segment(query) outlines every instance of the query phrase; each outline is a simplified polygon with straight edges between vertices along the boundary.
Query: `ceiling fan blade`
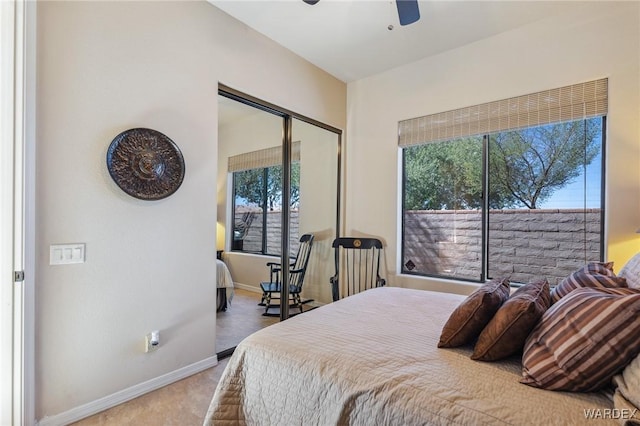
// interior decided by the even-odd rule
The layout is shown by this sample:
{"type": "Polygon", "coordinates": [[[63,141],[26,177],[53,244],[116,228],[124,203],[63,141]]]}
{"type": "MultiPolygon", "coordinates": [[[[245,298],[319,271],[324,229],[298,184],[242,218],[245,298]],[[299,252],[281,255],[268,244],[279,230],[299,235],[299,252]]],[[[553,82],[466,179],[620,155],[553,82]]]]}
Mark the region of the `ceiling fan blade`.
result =
{"type": "Polygon", "coordinates": [[[320,1],[318,0],[302,0],[306,3],[312,5],[314,5],[320,1]]]}
{"type": "Polygon", "coordinates": [[[420,14],[418,4],[418,0],[396,0],[400,24],[403,26],[408,25],[417,21],[420,19],[420,14]]]}

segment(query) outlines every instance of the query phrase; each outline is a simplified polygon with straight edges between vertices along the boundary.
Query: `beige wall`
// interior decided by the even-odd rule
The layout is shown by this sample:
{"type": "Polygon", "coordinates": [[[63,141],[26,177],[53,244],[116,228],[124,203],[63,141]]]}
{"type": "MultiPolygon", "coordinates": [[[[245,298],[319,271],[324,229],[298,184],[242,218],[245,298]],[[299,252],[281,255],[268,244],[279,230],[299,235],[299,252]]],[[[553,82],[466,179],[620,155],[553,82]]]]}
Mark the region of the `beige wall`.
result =
{"type": "Polygon", "coordinates": [[[467,293],[474,286],[397,275],[397,249],[400,221],[398,211],[399,189],[397,135],[397,121],[604,77],[609,77],[609,112],[607,124],[607,171],[606,206],[607,258],[616,262],[618,270],[640,247],[640,240],[635,232],[640,225],[640,3],[584,2],[579,13],[551,18],[365,79],[348,84],[348,109],[349,113],[346,175],[347,200],[359,199],[357,203],[346,201],[347,232],[379,235],[387,242],[386,253],[387,276],[393,285],[467,293]],[[378,170],[378,173],[360,173],[366,169],[378,170]]]}
{"type": "Polygon", "coordinates": [[[52,417],[215,356],[215,274],[217,146],[217,86],[219,82],[340,128],[346,127],[346,85],[241,24],[204,2],[162,2],[42,2],[38,4],[37,91],[37,147],[36,418],[52,417]],[[131,127],[149,127],[165,133],[181,148],[186,164],[185,180],[179,190],[167,199],[149,202],[137,200],[123,193],[111,180],[105,166],[106,149],[115,135],[131,127]],[[87,244],[86,264],[49,267],[48,253],[51,243],[83,242],[87,244]],[[155,353],[143,353],[144,334],[159,328],[162,344],[155,353]]]}

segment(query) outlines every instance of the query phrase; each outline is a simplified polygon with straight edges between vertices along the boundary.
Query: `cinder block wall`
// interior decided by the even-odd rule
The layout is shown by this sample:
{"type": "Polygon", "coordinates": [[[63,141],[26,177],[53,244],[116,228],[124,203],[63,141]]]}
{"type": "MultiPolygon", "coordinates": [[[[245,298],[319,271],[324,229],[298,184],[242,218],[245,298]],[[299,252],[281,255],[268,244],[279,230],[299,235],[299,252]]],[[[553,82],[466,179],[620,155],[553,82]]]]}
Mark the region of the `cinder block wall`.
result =
{"type": "MultiPolygon", "coordinates": [[[[489,275],[494,278],[508,276],[515,282],[523,283],[546,278],[553,286],[588,261],[599,260],[600,246],[600,209],[538,209],[534,210],[491,210],[489,224],[489,275]]],[[[435,275],[448,275],[471,279],[479,279],[482,254],[480,223],[481,211],[457,210],[453,211],[406,211],[405,216],[405,243],[403,264],[412,261],[416,271],[437,271],[435,275]]],[[[280,245],[281,216],[279,211],[269,211],[267,215],[267,246],[269,254],[278,254],[280,245]]],[[[262,214],[257,214],[242,244],[245,251],[260,251],[262,234],[262,214]]],[[[291,254],[296,255],[299,237],[297,211],[291,211],[291,254]]],[[[241,220],[243,213],[238,213],[235,220],[241,220]]]]}
{"type": "MultiPolygon", "coordinates": [[[[546,278],[551,284],[555,284],[587,261],[599,260],[600,246],[600,209],[575,210],[539,209],[535,210],[491,210],[489,216],[489,276],[494,277],[510,276],[513,282],[524,282],[546,278]]],[[[473,279],[480,277],[482,235],[480,229],[481,211],[456,211],[406,211],[405,216],[405,242],[403,265],[410,260],[416,265],[415,270],[430,270],[442,275],[452,275],[473,279]]]]}
{"type": "MultiPolygon", "coordinates": [[[[281,211],[275,210],[267,212],[267,254],[279,254],[281,245],[281,211]]],[[[255,216],[252,222],[249,230],[243,241],[243,250],[251,252],[260,252],[262,245],[263,215],[259,211],[255,216]]],[[[299,244],[299,212],[296,210],[290,212],[290,252],[294,257],[297,252],[299,244]]],[[[236,212],[236,222],[242,221],[243,212],[236,212]]]]}

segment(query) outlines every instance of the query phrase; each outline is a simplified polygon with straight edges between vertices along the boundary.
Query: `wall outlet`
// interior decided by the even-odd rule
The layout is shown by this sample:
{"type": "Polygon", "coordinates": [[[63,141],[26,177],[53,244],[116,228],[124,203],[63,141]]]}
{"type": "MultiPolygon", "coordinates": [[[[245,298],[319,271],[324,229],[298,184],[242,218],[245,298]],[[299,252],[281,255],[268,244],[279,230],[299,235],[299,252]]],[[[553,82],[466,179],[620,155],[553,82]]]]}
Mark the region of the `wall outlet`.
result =
{"type": "Polygon", "coordinates": [[[158,348],[160,344],[160,340],[159,331],[156,330],[149,333],[145,336],[145,352],[150,352],[154,351],[158,348]]]}

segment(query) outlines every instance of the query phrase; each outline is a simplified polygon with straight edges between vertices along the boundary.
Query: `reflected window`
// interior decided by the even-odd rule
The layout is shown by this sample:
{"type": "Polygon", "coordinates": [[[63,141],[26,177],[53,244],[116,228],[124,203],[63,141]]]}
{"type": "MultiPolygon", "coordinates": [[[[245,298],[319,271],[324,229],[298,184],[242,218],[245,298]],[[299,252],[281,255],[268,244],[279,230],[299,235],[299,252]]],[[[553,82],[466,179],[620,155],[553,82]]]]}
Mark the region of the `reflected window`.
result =
{"type": "MultiPolygon", "coordinates": [[[[281,237],[282,197],[282,165],[257,168],[233,172],[233,229],[232,250],[269,255],[280,255],[281,237]]],[[[297,242],[298,238],[297,231],[298,210],[300,195],[300,161],[293,161],[291,168],[291,192],[289,209],[291,222],[291,239],[297,242]]],[[[291,252],[296,253],[297,245],[291,247],[291,252]]]]}

